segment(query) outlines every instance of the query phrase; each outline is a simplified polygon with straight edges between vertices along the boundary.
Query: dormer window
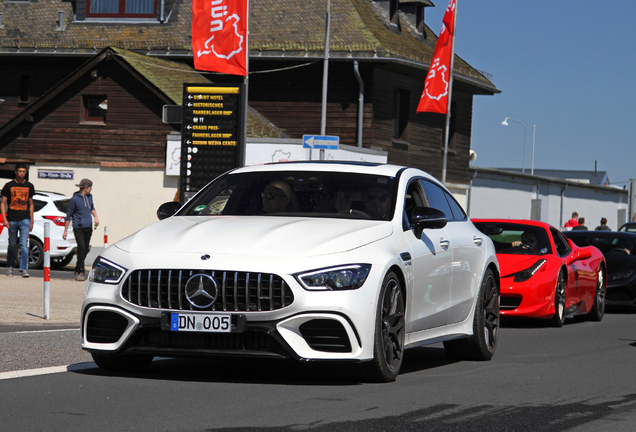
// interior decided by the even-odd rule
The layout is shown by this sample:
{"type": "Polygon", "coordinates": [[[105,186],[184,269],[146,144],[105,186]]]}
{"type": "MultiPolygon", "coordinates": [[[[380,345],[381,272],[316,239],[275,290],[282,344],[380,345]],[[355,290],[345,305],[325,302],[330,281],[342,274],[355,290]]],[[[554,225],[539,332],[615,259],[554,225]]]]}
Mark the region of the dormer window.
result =
{"type": "Polygon", "coordinates": [[[390,22],[391,26],[395,26],[399,31],[400,26],[399,19],[399,13],[398,15],[399,7],[399,0],[390,0],[389,14],[390,18],[390,22]]]}
{"type": "Polygon", "coordinates": [[[400,10],[406,14],[407,18],[411,25],[414,25],[416,31],[426,39],[425,24],[425,8],[430,7],[435,5],[429,0],[401,0],[399,3],[400,10]]]}
{"type": "Polygon", "coordinates": [[[86,0],[86,17],[103,18],[151,18],[156,17],[156,10],[157,0],[86,0]]]}

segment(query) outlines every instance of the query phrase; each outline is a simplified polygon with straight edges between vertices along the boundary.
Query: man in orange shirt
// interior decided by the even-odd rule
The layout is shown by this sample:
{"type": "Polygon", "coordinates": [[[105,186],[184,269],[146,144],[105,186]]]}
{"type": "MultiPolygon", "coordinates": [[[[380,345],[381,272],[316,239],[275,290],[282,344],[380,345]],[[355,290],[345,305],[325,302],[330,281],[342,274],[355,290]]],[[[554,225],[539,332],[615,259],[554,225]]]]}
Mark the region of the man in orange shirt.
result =
{"type": "Polygon", "coordinates": [[[27,165],[19,162],[16,166],[16,175],[15,179],[5,184],[2,190],[2,200],[0,204],[0,210],[5,227],[9,229],[9,240],[7,254],[7,276],[13,276],[13,269],[18,241],[18,232],[19,234],[20,258],[20,263],[19,267],[23,277],[29,277],[28,268],[29,253],[27,244],[30,232],[33,228],[34,206],[33,202],[34,186],[26,180],[28,169],[27,165]]]}

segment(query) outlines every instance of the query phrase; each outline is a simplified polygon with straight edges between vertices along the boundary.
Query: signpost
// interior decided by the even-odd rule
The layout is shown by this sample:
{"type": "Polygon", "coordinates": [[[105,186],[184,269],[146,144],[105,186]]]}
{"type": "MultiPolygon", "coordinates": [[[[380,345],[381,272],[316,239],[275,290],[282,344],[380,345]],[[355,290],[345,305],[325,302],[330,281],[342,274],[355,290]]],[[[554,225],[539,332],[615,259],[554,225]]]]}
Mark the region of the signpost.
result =
{"type": "Polygon", "coordinates": [[[305,148],[327,150],[335,150],[339,148],[339,136],[315,135],[303,135],[303,147],[305,148]]]}
{"type": "Polygon", "coordinates": [[[245,143],[243,119],[245,110],[243,99],[245,84],[224,85],[220,84],[184,84],[183,103],[180,178],[180,201],[185,202],[208,183],[218,176],[231,169],[241,166],[244,159],[245,143]]]}

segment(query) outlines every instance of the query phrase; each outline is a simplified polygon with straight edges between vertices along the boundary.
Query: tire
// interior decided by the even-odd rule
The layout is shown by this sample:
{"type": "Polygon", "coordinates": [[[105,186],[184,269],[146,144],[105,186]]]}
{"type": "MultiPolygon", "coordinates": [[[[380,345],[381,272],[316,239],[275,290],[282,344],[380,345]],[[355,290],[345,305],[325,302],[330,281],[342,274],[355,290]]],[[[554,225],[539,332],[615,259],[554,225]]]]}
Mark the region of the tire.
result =
{"type": "Polygon", "coordinates": [[[597,277],[597,283],[596,287],[594,300],[591,311],[586,315],[587,319],[591,321],[599,322],[603,319],[605,308],[606,284],[605,270],[603,266],[600,266],[598,270],[597,277]]]}
{"type": "Polygon", "coordinates": [[[550,320],[551,326],[559,328],[562,327],[565,321],[566,309],[566,302],[567,284],[566,277],[564,271],[560,271],[558,276],[556,285],[555,290],[555,312],[554,316],[550,320]]]}
{"type": "Polygon", "coordinates": [[[473,325],[473,335],[467,338],[457,339],[443,342],[447,354],[451,359],[464,360],[486,361],[492,359],[497,347],[500,323],[499,305],[500,301],[500,289],[498,280],[489,268],[485,274],[481,286],[479,296],[476,303],[473,325]]]}
{"type": "Polygon", "coordinates": [[[405,303],[400,281],[394,272],[390,272],[385,276],[380,293],[376,315],[374,345],[374,360],[362,364],[360,369],[362,380],[369,382],[393,382],[399,374],[403,359],[405,334],[405,303]]]}
{"type": "Polygon", "coordinates": [[[68,265],[72,260],[75,254],[73,253],[69,253],[69,254],[63,257],[57,258],[51,258],[51,267],[57,269],[62,268],[68,265]]]}
{"type": "MultiPolygon", "coordinates": [[[[44,259],[44,249],[43,245],[41,241],[34,237],[30,237],[28,247],[29,253],[28,268],[34,269],[42,267],[44,259]]],[[[19,265],[21,252],[20,251],[19,244],[16,248],[17,249],[16,258],[19,265]]]]}
{"type": "Polygon", "coordinates": [[[94,361],[99,368],[110,371],[141,371],[147,368],[153,360],[153,356],[149,355],[140,355],[124,354],[120,355],[106,354],[91,353],[94,361]]]}

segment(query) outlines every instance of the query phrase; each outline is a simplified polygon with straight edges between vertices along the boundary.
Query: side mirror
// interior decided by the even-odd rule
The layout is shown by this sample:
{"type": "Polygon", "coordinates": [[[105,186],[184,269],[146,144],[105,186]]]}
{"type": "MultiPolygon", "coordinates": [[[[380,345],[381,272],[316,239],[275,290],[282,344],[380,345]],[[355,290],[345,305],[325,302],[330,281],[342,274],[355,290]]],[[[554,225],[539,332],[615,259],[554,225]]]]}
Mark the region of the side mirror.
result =
{"type": "Polygon", "coordinates": [[[415,228],[415,235],[420,239],[423,229],[439,229],[445,227],[448,221],[445,214],[441,211],[430,207],[416,207],[411,211],[410,222],[415,228]]]}
{"type": "Polygon", "coordinates": [[[163,204],[158,208],[157,213],[158,220],[162,220],[172,216],[182,207],[182,203],[175,201],[171,201],[163,204]]]}
{"type": "Polygon", "coordinates": [[[573,261],[583,260],[591,258],[592,254],[590,250],[588,249],[577,249],[572,255],[570,260],[570,263],[575,262],[573,261]]]}

